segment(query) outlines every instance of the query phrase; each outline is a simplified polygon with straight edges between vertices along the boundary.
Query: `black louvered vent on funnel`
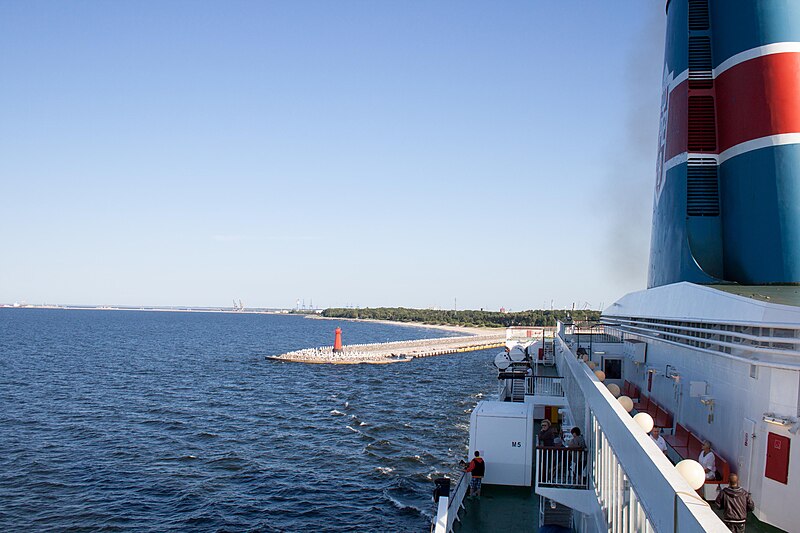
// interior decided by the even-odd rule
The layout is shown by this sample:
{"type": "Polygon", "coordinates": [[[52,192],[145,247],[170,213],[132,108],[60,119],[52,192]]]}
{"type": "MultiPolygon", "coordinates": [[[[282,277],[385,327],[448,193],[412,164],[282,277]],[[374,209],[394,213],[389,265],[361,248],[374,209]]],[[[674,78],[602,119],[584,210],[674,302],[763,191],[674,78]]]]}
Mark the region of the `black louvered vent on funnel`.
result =
{"type": "Polygon", "coordinates": [[[689,30],[709,30],[709,19],[708,0],[689,0],[689,11],[688,16],[689,30]]]}
{"type": "Polygon", "coordinates": [[[693,89],[710,88],[713,86],[712,72],[712,62],[711,41],[709,37],[704,36],[700,37],[689,37],[688,47],[689,81],[689,87],[693,89]]]}
{"type": "Polygon", "coordinates": [[[690,96],[688,99],[688,150],[691,152],[712,152],[716,150],[716,138],[715,117],[714,98],[711,96],[690,96]]]}
{"type": "Polygon", "coordinates": [[[718,166],[713,158],[689,158],[687,170],[687,216],[719,216],[718,166]]]}

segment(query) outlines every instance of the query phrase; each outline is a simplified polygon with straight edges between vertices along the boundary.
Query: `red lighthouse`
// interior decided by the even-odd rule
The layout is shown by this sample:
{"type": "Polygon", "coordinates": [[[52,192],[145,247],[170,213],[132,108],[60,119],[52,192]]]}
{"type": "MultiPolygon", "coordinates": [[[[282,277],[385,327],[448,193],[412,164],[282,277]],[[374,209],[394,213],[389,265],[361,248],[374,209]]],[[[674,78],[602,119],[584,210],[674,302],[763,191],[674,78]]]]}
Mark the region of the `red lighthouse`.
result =
{"type": "Polygon", "coordinates": [[[333,350],[334,353],[340,353],[343,351],[342,346],[342,342],[341,335],[342,331],[341,328],[337,327],[335,331],[335,338],[333,350]]]}

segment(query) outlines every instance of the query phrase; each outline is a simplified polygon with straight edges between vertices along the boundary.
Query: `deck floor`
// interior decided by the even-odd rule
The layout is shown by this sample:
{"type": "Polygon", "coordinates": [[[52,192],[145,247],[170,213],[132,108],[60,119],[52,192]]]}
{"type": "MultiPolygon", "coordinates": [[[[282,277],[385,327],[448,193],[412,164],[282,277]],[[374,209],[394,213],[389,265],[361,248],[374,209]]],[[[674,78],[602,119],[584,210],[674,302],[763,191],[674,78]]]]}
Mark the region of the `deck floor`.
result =
{"type": "Polygon", "coordinates": [[[497,531],[520,532],[538,532],[539,510],[538,504],[539,498],[530,487],[513,487],[494,485],[483,485],[481,498],[465,498],[465,508],[459,515],[462,521],[454,526],[454,531],[460,533],[472,533],[497,531]]]}

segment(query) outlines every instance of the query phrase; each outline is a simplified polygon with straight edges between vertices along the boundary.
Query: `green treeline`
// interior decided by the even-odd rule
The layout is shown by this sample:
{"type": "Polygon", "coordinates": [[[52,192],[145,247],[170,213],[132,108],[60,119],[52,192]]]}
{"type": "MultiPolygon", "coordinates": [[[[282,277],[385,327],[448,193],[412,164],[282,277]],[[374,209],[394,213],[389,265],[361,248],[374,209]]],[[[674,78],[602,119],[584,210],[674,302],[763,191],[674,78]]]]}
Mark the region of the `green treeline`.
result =
{"type": "Polygon", "coordinates": [[[456,311],[424,309],[396,308],[329,308],[322,312],[322,316],[336,318],[387,320],[403,322],[416,322],[437,325],[451,325],[475,327],[541,326],[555,326],[557,320],[564,320],[570,315],[575,322],[590,320],[599,320],[600,311],[534,310],[507,313],[470,310],[456,311]]]}

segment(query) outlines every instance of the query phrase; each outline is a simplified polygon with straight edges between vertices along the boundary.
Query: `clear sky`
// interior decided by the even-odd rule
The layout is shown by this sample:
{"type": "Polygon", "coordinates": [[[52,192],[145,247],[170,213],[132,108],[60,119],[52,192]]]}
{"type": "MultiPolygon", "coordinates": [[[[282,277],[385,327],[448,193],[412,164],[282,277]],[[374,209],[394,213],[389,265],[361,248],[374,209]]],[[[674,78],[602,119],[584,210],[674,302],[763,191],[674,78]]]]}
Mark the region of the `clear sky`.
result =
{"type": "Polygon", "coordinates": [[[0,302],[179,305],[226,305],[240,297],[247,306],[291,307],[299,297],[318,306],[400,306],[482,308],[598,307],[645,286],[655,166],[664,30],[664,0],[388,1],[0,1],[0,302]]]}

